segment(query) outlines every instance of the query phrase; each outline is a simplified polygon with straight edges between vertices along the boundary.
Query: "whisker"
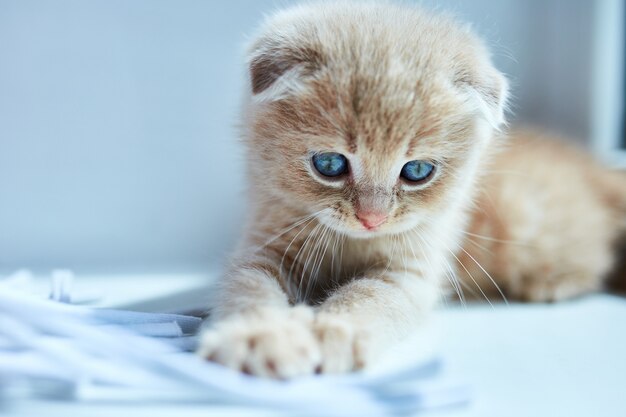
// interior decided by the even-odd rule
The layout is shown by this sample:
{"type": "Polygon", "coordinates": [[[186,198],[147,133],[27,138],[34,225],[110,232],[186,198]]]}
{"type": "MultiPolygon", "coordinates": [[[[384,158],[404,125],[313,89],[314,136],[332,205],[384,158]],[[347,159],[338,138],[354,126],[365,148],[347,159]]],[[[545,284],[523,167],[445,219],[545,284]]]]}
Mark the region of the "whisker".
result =
{"type": "MultiPolygon", "coordinates": [[[[466,303],[465,296],[462,289],[460,284],[453,271],[449,263],[448,263],[443,266],[447,269],[444,274],[452,286],[456,293],[462,306],[466,309],[466,303]]],[[[422,235],[425,232],[421,229],[417,230],[413,229],[412,232],[419,238],[423,245],[428,247],[431,251],[433,247],[428,244],[422,235]]]]}
{"type": "MultiPolygon", "coordinates": [[[[446,244],[442,239],[437,239],[444,247],[457,261],[465,271],[476,286],[481,294],[485,299],[492,308],[493,306],[492,302],[482,289],[471,273],[461,261],[457,256],[446,244]]],[[[435,236],[430,236],[433,237],[435,236]]]]}
{"type": "MultiPolygon", "coordinates": [[[[309,226],[313,219],[311,218],[303,228],[293,237],[288,245],[285,250],[281,259],[281,261],[279,267],[279,271],[283,271],[282,270],[284,263],[285,258],[289,250],[294,242],[303,231],[309,226]]],[[[294,257],[294,261],[295,263],[295,259],[294,257]]]]}
{"type": "MultiPolygon", "coordinates": [[[[406,279],[408,276],[407,255],[406,251],[402,251],[403,253],[403,257],[402,262],[404,266],[405,274],[404,278],[406,279]]],[[[407,242],[407,238],[405,234],[406,233],[402,233],[398,236],[401,236],[405,247],[408,247],[409,245],[407,242]]]]}
{"type": "Polygon", "coordinates": [[[282,230],[277,234],[268,239],[265,243],[253,249],[252,253],[256,253],[258,251],[263,249],[272,243],[285,234],[297,227],[330,209],[326,208],[305,216],[294,222],[294,223],[282,230]]]}
{"type": "Polygon", "coordinates": [[[309,298],[309,294],[311,290],[314,286],[317,281],[319,276],[319,272],[323,263],[330,241],[329,236],[332,232],[332,231],[329,227],[325,227],[325,231],[320,239],[320,242],[325,242],[324,249],[322,250],[322,243],[320,243],[320,250],[319,250],[310,273],[309,278],[307,282],[307,286],[305,290],[305,300],[309,298]]]}
{"type": "Polygon", "coordinates": [[[481,245],[474,240],[469,238],[470,237],[465,237],[464,240],[472,244],[478,248],[492,255],[493,255],[493,251],[489,248],[483,245],[481,245]]]}
{"type": "Polygon", "coordinates": [[[508,305],[509,303],[506,297],[501,289],[490,274],[483,267],[474,257],[463,248],[459,247],[483,272],[490,280],[502,298],[505,304],[508,305]]]}
{"type": "Polygon", "coordinates": [[[446,248],[450,254],[454,257],[476,286],[481,294],[492,308],[494,307],[488,296],[485,294],[481,287],[475,279],[471,273],[456,255],[455,253],[446,246],[446,248]]]}
{"type": "MultiPolygon", "coordinates": [[[[319,245],[321,234],[323,234],[325,230],[323,224],[318,224],[319,227],[314,236],[311,240],[312,242],[310,249],[307,245],[307,253],[306,258],[301,270],[300,275],[300,280],[298,288],[298,301],[306,301],[304,297],[302,297],[302,287],[306,276],[309,271],[308,267],[313,257],[316,252],[319,245]]],[[[307,279],[310,279],[310,275],[307,279]]]]}
{"type": "Polygon", "coordinates": [[[315,279],[314,274],[316,267],[322,248],[324,241],[329,229],[325,225],[321,224],[322,228],[322,232],[318,236],[312,250],[312,256],[308,259],[303,270],[303,277],[308,271],[308,280],[307,278],[303,301],[306,301],[308,298],[309,289],[312,281],[315,279]],[[309,262],[313,262],[310,268],[309,266],[309,262]]]}
{"type": "Polygon", "coordinates": [[[383,276],[388,273],[390,267],[395,253],[396,244],[395,235],[391,235],[393,244],[392,247],[391,254],[388,259],[387,263],[381,275],[382,276],[383,276]]]}
{"type": "MultiPolygon", "coordinates": [[[[288,280],[292,283],[292,274],[294,267],[299,263],[299,257],[309,249],[305,249],[312,237],[316,235],[321,225],[318,223],[309,233],[303,243],[298,250],[290,268],[288,275],[288,280]]],[[[303,279],[304,275],[304,269],[302,269],[301,274],[300,280],[297,288],[296,295],[296,301],[300,302],[300,293],[303,279]]]]}
{"type": "MultiPolygon", "coordinates": [[[[429,258],[426,255],[420,245],[420,249],[423,254],[424,260],[428,265],[430,271],[425,271],[426,273],[430,272],[431,276],[435,276],[435,272],[429,258]]],[[[410,236],[406,236],[406,231],[405,234],[405,238],[409,248],[415,260],[419,259],[416,254],[413,246],[411,240],[410,236]]],[[[440,298],[447,307],[447,296],[443,295],[441,290],[439,290],[439,294],[440,298]]],[[[422,263],[420,261],[419,266],[420,271],[424,274],[422,263]]],[[[416,241],[415,243],[419,245],[416,241]]]]}
{"type": "MultiPolygon", "coordinates": [[[[332,287],[338,285],[342,270],[343,254],[343,249],[346,236],[341,232],[336,230],[332,225],[328,228],[332,230],[330,234],[332,237],[333,243],[331,251],[332,251],[330,266],[330,283],[332,287]],[[340,252],[338,257],[336,252],[340,252]],[[339,251],[336,248],[339,247],[339,251]]],[[[341,224],[337,219],[333,219],[335,226],[339,226],[341,224]]]]}
{"type": "Polygon", "coordinates": [[[481,235],[461,230],[460,231],[460,232],[466,235],[493,242],[500,243],[512,244],[524,246],[533,247],[533,246],[525,242],[509,240],[504,240],[481,235]]]}
{"type": "MultiPolygon", "coordinates": [[[[341,234],[341,240],[339,258],[339,262],[340,268],[344,265],[343,264],[344,244],[345,244],[346,236],[343,234],[341,234]]],[[[341,277],[341,268],[339,272],[337,279],[333,283],[333,285],[338,285],[340,277],[341,277]]]]}
{"type": "Polygon", "coordinates": [[[338,235],[335,233],[333,233],[333,244],[331,250],[330,272],[330,276],[331,282],[334,280],[335,274],[335,269],[336,265],[335,264],[337,248],[339,241],[338,235]]]}

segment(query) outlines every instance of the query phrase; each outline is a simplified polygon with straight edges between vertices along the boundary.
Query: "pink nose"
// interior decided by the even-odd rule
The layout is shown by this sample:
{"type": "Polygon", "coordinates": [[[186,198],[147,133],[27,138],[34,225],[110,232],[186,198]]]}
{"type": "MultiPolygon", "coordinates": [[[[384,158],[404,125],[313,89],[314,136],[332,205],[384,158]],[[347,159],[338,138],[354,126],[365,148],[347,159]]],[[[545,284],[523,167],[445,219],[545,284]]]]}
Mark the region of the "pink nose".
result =
{"type": "Polygon", "coordinates": [[[372,230],[384,223],[387,219],[387,214],[378,212],[361,212],[356,214],[362,224],[369,230],[372,230]]]}

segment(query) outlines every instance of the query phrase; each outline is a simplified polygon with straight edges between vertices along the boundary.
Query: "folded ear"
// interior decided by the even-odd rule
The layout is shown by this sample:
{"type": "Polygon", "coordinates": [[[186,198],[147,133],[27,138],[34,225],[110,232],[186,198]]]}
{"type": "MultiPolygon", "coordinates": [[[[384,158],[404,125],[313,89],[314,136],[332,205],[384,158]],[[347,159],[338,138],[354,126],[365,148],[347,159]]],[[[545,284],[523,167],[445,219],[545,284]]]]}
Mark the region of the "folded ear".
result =
{"type": "Polygon", "coordinates": [[[255,95],[261,93],[276,84],[279,79],[284,78],[289,78],[289,83],[293,88],[293,84],[303,80],[302,78],[309,76],[319,69],[322,63],[322,58],[319,52],[311,48],[301,47],[292,47],[288,45],[284,45],[257,43],[252,49],[249,55],[249,68],[252,93],[255,95]]]}
{"type": "Polygon", "coordinates": [[[472,96],[477,99],[480,111],[490,124],[495,128],[499,128],[505,121],[505,112],[507,108],[508,90],[508,82],[504,75],[492,67],[484,67],[479,70],[471,73],[464,71],[457,73],[455,83],[462,88],[470,91],[472,96]]]}

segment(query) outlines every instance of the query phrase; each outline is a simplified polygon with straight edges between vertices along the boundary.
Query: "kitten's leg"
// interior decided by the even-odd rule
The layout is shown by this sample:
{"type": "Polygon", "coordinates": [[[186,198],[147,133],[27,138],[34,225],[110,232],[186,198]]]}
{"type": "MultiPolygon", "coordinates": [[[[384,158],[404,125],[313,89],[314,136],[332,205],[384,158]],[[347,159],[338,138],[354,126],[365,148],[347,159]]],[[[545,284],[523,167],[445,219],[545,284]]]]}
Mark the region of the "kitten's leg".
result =
{"type": "Polygon", "coordinates": [[[322,372],[342,372],[361,368],[369,364],[387,348],[402,340],[420,325],[434,306],[439,297],[437,281],[426,279],[418,273],[408,273],[402,272],[387,272],[378,277],[356,279],[340,288],[320,306],[314,326],[322,351],[322,372]]]}
{"type": "Polygon", "coordinates": [[[312,309],[306,306],[291,307],[286,295],[278,281],[279,272],[272,262],[264,259],[258,259],[235,266],[217,289],[212,313],[208,325],[202,332],[197,353],[203,357],[241,371],[261,376],[284,378],[313,373],[320,364],[320,350],[312,330],[314,315],[312,309]]]}

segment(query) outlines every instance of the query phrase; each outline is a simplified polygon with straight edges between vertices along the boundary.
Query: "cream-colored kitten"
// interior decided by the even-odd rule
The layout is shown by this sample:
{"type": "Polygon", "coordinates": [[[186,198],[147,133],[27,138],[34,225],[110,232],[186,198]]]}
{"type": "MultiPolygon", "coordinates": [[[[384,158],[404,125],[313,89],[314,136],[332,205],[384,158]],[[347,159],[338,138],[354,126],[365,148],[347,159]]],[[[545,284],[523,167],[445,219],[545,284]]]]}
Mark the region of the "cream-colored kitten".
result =
{"type": "MultiPolygon", "coordinates": [[[[220,283],[210,323],[202,335],[199,355],[248,373],[282,378],[317,372],[340,372],[360,368],[372,362],[383,350],[416,331],[439,300],[442,288],[454,273],[452,269],[463,241],[470,206],[482,184],[478,180],[497,141],[492,133],[502,124],[507,92],[507,81],[493,66],[482,42],[467,28],[443,17],[391,3],[337,3],[305,4],[271,16],[249,49],[250,93],[244,110],[244,139],[248,153],[249,223],[228,271],[220,283]]],[[[475,222],[470,236],[491,234],[475,222]]],[[[490,167],[483,179],[499,168],[490,167]]]]}

